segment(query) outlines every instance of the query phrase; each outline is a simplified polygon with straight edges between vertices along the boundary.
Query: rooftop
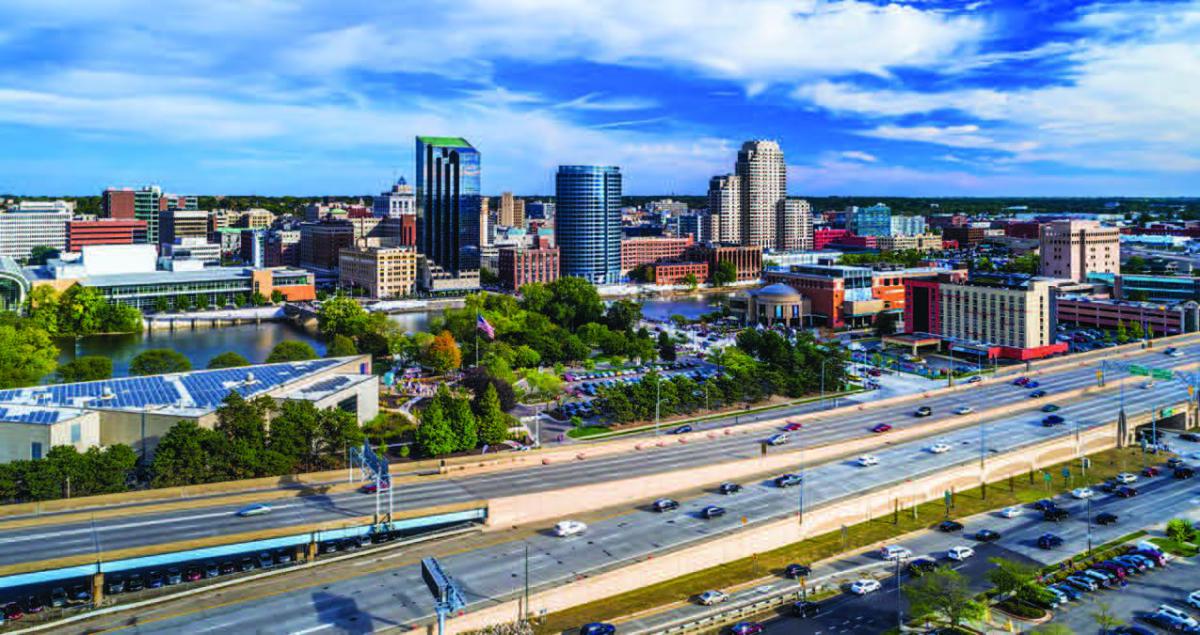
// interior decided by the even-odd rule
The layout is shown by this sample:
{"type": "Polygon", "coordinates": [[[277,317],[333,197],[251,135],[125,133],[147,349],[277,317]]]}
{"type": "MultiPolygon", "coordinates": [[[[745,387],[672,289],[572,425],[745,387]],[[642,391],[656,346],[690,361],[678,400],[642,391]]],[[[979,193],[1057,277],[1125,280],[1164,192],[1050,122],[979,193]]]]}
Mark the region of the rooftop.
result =
{"type": "Polygon", "coordinates": [[[459,137],[439,136],[417,136],[417,140],[422,143],[429,145],[455,147],[473,147],[470,143],[463,138],[459,137]]]}
{"type": "Polygon", "coordinates": [[[14,405],[0,405],[0,422],[21,423],[40,425],[48,425],[85,415],[85,410],[69,408],[49,408],[14,405]]]}
{"type": "MultiPolygon", "coordinates": [[[[157,284],[236,280],[249,277],[249,269],[244,267],[210,267],[193,271],[162,271],[96,275],[78,278],[89,286],[103,287],[133,285],[153,285],[157,284]]],[[[53,273],[43,267],[31,267],[24,270],[29,280],[45,280],[54,279],[53,273]]],[[[273,274],[294,275],[308,275],[306,270],[287,268],[272,268],[273,274]]]]}

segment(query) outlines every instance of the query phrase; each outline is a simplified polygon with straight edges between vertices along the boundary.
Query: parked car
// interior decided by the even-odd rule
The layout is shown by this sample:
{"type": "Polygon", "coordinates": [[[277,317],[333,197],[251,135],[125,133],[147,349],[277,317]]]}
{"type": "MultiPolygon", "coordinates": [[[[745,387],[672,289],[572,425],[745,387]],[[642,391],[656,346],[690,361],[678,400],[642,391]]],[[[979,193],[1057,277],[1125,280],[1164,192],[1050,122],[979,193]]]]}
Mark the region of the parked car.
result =
{"type": "Polygon", "coordinates": [[[105,578],[105,592],[110,595],[119,594],[125,592],[125,579],[119,575],[112,575],[105,578]]]}
{"type": "Polygon", "coordinates": [[[30,614],[37,614],[42,612],[46,607],[46,599],[43,595],[37,594],[31,594],[26,597],[24,604],[25,613],[30,614]]]}
{"type": "Polygon", "coordinates": [[[1084,591],[1094,591],[1098,590],[1100,586],[1098,582],[1091,578],[1078,573],[1074,573],[1066,577],[1064,581],[1084,591]]]}
{"type": "Polygon", "coordinates": [[[167,585],[175,585],[180,584],[183,580],[182,571],[176,567],[170,567],[165,574],[165,581],[167,585]]]}
{"type": "Polygon", "coordinates": [[[265,569],[272,568],[275,564],[274,558],[270,552],[263,551],[258,556],[258,564],[260,568],[265,569]]]}
{"type": "Polygon", "coordinates": [[[221,575],[228,575],[234,573],[237,569],[236,564],[232,561],[222,561],[219,566],[219,571],[221,575]]]}
{"type": "Polygon", "coordinates": [[[1001,533],[987,529],[981,529],[974,534],[974,539],[981,542],[995,542],[1001,538],[1001,533]]]}
{"type": "Polygon", "coordinates": [[[1143,476],[1150,477],[1155,477],[1160,475],[1159,469],[1153,466],[1148,466],[1142,469],[1143,476]]]}
{"type": "Polygon", "coordinates": [[[24,609],[18,602],[11,602],[3,605],[3,616],[5,621],[14,621],[22,619],[25,614],[24,609]]]}
{"type": "Polygon", "coordinates": [[[1196,628],[1200,627],[1200,623],[1185,610],[1166,604],[1160,604],[1156,611],[1158,614],[1167,615],[1192,628],[1196,628]]]}
{"type": "Polygon", "coordinates": [[[1082,593],[1076,588],[1064,583],[1059,583],[1057,584],[1049,585],[1047,588],[1054,590],[1062,595],[1070,601],[1075,601],[1082,598],[1082,593]]]}
{"type": "Polygon", "coordinates": [[[951,548],[947,552],[947,558],[956,561],[963,561],[975,555],[975,553],[972,548],[964,546],[956,546],[951,548]]]}
{"type": "Polygon", "coordinates": [[[248,572],[252,571],[255,567],[254,561],[251,557],[247,556],[242,558],[238,562],[238,570],[241,572],[248,572]]]}
{"type": "Polygon", "coordinates": [[[183,577],[183,581],[192,582],[201,580],[203,576],[201,569],[197,566],[189,566],[184,570],[183,577]]]}
{"type": "Polygon", "coordinates": [[[166,582],[165,577],[161,571],[155,570],[151,570],[146,577],[147,582],[146,583],[147,588],[153,589],[165,586],[166,582]]]}
{"type": "Polygon", "coordinates": [[[1187,599],[1187,603],[1194,608],[1200,609],[1200,590],[1191,592],[1187,599]]]}
{"type": "Polygon", "coordinates": [[[92,598],[90,590],[85,585],[76,585],[70,588],[69,602],[73,604],[82,604],[90,602],[92,598]]]}
{"type": "Polygon", "coordinates": [[[146,586],[145,580],[141,574],[134,573],[129,576],[126,583],[126,590],[129,592],[138,592],[144,590],[146,586]]]}

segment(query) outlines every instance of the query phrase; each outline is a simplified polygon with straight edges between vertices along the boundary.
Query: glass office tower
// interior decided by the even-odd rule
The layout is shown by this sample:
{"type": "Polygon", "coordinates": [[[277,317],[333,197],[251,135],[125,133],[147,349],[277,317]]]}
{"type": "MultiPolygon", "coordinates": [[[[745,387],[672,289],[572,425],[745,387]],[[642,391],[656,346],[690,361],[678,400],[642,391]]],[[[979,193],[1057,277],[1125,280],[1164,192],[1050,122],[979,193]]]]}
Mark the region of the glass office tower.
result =
{"type": "Polygon", "coordinates": [[[848,217],[847,225],[851,232],[858,236],[867,236],[884,237],[892,235],[892,215],[890,207],[881,203],[872,206],[854,209],[848,217]]]}
{"type": "Polygon", "coordinates": [[[451,276],[456,278],[465,274],[477,274],[480,267],[480,153],[464,139],[456,137],[417,136],[416,141],[416,201],[418,249],[429,261],[451,276]]]}
{"type": "Polygon", "coordinates": [[[556,177],[556,239],[560,252],[561,275],[581,277],[595,284],[612,284],[620,281],[621,256],[621,176],[619,168],[614,166],[595,166],[565,165],[559,167],[556,177]]]}

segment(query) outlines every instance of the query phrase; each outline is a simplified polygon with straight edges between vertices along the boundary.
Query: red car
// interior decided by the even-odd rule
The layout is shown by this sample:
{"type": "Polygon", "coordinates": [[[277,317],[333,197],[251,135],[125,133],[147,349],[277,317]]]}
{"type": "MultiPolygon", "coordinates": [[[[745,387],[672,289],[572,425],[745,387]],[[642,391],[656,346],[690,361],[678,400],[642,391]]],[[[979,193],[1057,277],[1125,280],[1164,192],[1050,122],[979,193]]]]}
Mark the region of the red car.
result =
{"type": "Polygon", "coordinates": [[[1135,496],[1139,493],[1137,489],[1130,487],[1126,486],[1120,488],[1116,490],[1116,496],[1123,498],[1127,498],[1135,496]]]}
{"type": "Polygon", "coordinates": [[[739,622],[731,627],[730,631],[732,635],[756,635],[763,632],[765,628],[762,624],[755,622],[739,622]]]}
{"type": "Polygon", "coordinates": [[[4,617],[6,621],[12,621],[19,620],[24,617],[24,612],[20,605],[16,602],[12,602],[7,604],[3,607],[4,617]]]}
{"type": "Polygon", "coordinates": [[[790,422],[782,428],[785,431],[791,432],[796,431],[802,429],[802,424],[798,422],[790,422]]]}
{"type": "MultiPolygon", "coordinates": [[[[373,481],[363,485],[360,489],[361,492],[370,494],[376,492],[377,486],[377,482],[373,481]]],[[[378,482],[378,487],[379,491],[387,491],[390,487],[390,481],[385,480],[378,482]]]]}
{"type": "Polygon", "coordinates": [[[183,575],[183,580],[188,582],[197,581],[202,579],[202,572],[200,568],[195,566],[191,566],[186,569],[183,575]]]}
{"type": "Polygon", "coordinates": [[[1143,469],[1143,475],[1149,477],[1158,476],[1160,472],[1157,468],[1152,466],[1149,466],[1143,469]]]}
{"type": "Polygon", "coordinates": [[[890,424],[883,423],[879,423],[870,430],[875,433],[881,433],[889,431],[893,428],[890,424]]]}
{"type": "Polygon", "coordinates": [[[1020,386],[1024,386],[1031,380],[1027,377],[1021,377],[1013,381],[1013,385],[1020,386]]]}

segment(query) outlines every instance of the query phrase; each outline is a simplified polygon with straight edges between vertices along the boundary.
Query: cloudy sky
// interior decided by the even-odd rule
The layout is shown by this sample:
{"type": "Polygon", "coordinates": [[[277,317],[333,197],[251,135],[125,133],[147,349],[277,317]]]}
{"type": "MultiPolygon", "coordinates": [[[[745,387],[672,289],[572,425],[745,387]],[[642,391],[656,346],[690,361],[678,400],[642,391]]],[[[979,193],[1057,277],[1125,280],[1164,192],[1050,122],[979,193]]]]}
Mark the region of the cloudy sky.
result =
{"type": "Polygon", "coordinates": [[[309,2],[304,0],[4,0],[0,13],[0,191],[27,194],[94,194],[104,187],[159,183],[169,191],[190,193],[347,194],[379,192],[397,175],[411,176],[414,134],[466,136],[482,153],[485,192],[551,193],[555,166],[562,163],[602,163],[622,166],[628,194],[702,193],[712,174],[730,171],[739,143],[749,138],[777,138],[786,153],[791,194],[992,195],[1200,195],[1200,1],[1166,2],[764,0],[430,0],[309,2]]]}

